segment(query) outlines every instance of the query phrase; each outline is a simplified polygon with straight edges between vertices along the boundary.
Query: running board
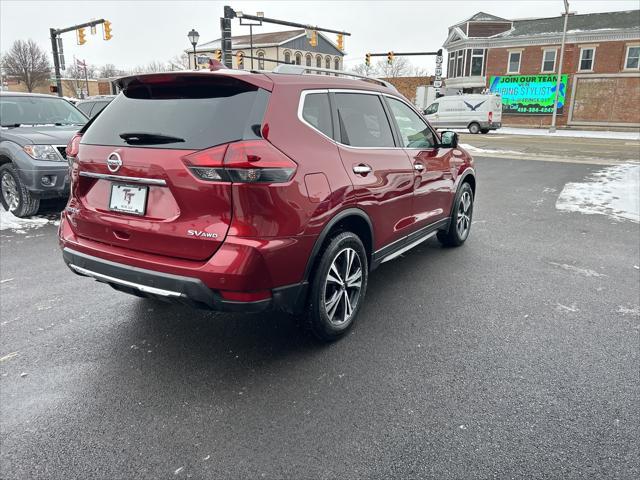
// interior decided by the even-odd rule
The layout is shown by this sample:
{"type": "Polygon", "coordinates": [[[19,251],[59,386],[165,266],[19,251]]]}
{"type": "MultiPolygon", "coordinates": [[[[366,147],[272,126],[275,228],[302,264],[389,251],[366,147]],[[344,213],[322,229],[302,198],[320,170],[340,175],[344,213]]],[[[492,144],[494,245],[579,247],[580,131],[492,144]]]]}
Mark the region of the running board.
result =
{"type": "Polygon", "coordinates": [[[436,235],[435,231],[419,239],[382,259],[380,263],[385,263],[394,259],[398,257],[404,253],[410,250],[429,239],[436,235]]]}

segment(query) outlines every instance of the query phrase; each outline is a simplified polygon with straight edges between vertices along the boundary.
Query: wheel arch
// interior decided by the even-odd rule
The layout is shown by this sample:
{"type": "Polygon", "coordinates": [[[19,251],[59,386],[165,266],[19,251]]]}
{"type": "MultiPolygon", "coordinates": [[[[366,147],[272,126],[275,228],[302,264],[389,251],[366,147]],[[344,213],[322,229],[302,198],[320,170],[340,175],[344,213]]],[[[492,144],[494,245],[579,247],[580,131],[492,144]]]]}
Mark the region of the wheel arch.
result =
{"type": "Polygon", "coordinates": [[[371,266],[371,262],[373,254],[374,238],[373,226],[371,220],[366,212],[358,208],[348,208],[339,212],[331,218],[323,228],[316,241],[312,250],[305,269],[304,281],[308,281],[312,274],[319,255],[327,240],[335,233],[342,231],[351,231],[359,236],[365,247],[369,266],[371,266]]]}

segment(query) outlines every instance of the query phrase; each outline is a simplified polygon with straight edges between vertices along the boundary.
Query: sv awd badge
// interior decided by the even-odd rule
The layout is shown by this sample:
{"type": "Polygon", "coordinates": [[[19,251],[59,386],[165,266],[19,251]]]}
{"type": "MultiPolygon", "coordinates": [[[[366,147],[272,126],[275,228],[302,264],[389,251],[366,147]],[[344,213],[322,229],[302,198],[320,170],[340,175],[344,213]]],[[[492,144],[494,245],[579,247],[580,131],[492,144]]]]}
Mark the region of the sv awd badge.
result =
{"type": "Polygon", "coordinates": [[[203,238],[217,238],[218,236],[216,233],[212,233],[198,230],[194,230],[190,229],[186,231],[188,236],[193,236],[203,238]]]}

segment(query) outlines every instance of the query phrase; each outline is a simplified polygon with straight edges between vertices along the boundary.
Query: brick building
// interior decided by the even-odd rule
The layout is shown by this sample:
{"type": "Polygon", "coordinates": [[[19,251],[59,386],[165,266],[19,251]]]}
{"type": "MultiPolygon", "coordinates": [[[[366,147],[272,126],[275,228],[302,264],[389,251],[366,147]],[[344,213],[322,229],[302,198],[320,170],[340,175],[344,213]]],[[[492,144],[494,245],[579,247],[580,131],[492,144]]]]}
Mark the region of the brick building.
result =
{"type": "Polygon", "coordinates": [[[394,77],[382,78],[395,86],[401,94],[414,103],[415,101],[417,87],[433,85],[434,77],[432,76],[411,76],[409,77],[394,77]]]}
{"type": "MultiPolygon", "coordinates": [[[[501,94],[503,99],[503,123],[507,125],[546,126],[550,125],[556,86],[564,17],[510,20],[481,12],[449,28],[449,35],[443,46],[447,49],[447,87],[473,93],[489,90],[501,94]]],[[[558,125],[579,126],[640,127],[640,10],[569,16],[560,92],[558,125]]]]}

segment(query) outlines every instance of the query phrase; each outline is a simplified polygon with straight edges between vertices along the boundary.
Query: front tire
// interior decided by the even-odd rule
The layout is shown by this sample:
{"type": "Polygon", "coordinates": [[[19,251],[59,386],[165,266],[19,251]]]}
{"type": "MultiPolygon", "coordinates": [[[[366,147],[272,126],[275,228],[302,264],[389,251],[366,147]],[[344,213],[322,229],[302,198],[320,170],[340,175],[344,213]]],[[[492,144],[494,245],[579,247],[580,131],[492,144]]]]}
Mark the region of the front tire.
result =
{"type": "Polygon", "coordinates": [[[346,334],[352,326],[364,300],[368,279],[368,262],[366,252],[362,242],[359,237],[351,232],[342,232],[330,240],[322,255],[312,280],[307,316],[307,320],[311,330],[318,339],[329,342],[334,341],[346,334]]]}
{"type": "Polygon", "coordinates": [[[481,128],[480,125],[476,122],[472,122],[474,123],[469,124],[468,129],[471,134],[477,134],[480,132],[481,128]]]}
{"type": "Polygon", "coordinates": [[[38,198],[34,198],[21,181],[15,167],[12,163],[8,162],[0,166],[0,201],[3,207],[17,217],[23,218],[33,215],[38,212],[40,201],[38,198]]]}
{"type": "Polygon", "coordinates": [[[473,201],[474,199],[472,187],[467,183],[463,183],[460,188],[456,196],[452,211],[450,222],[448,230],[438,232],[437,237],[440,242],[446,246],[460,246],[465,242],[469,235],[472,221],[473,209],[473,201]]]}

